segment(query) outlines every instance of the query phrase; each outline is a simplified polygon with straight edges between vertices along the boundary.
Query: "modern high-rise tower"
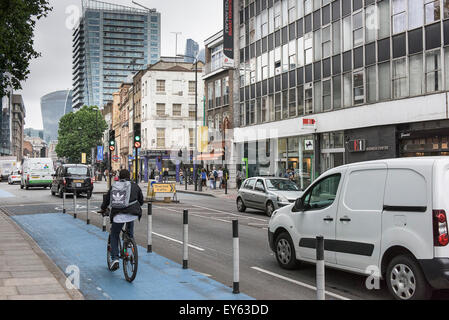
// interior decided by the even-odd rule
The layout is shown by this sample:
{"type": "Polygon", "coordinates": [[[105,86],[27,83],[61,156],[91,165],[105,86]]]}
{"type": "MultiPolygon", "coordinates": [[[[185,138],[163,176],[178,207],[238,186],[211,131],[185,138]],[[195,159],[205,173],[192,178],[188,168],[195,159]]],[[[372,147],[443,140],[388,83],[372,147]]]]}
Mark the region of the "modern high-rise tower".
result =
{"type": "Polygon", "coordinates": [[[159,60],[161,48],[160,14],[154,9],[147,10],[90,0],[82,0],[82,10],[83,14],[78,25],[73,32],[73,108],[77,109],[85,105],[95,105],[101,107],[109,101],[112,101],[112,93],[116,91],[127,76],[144,68],[149,64],[154,64],[159,60]]]}
{"type": "Polygon", "coordinates": [[[194,62],[194,58],[191,57],[197,57],[197,56],[199,52],[199,47],[198,43],[191,39],[187,39],[186,41],[185,56],[184,61],[189,63],[193,63],[194,62]]]}
{"type": "Polygon", "coordinates": [[[59,121],[62,116],[72,111],[72,90],[62,90],[60,91],[53,92],[41,97],[41,110],[43,122],[43,139],[48,143],[53,140],[57,140],[58,138],[59,121]]]}

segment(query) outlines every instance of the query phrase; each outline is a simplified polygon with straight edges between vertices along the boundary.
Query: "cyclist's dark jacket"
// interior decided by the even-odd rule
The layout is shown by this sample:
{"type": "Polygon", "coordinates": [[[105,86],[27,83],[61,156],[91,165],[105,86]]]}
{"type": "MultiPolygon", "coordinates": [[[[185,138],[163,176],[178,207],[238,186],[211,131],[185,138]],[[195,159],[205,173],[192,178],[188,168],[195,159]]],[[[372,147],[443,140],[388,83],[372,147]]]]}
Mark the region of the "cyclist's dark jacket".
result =
{"type": "MultiPolygon", "coordinates": [[[[131,181],[131,193],[130,197],[129,202],[137,201],[138,202],[126,208],[122,209],[111,208],[110,221],[112,224],[114,216],[120,213],[133,215],[138,216],[140,222],[140,220],[142,215],[142,211],[141,207],[144,203],[144,200],[141,188],[135,183],[131,181]]],[[[104,210],[109,207],[110,201],[110,196],[111,190],[109,190],[108,193],[103,196],[103,202],[100,209],[104,210]]],[[[125,181],[124,179],[120,181],[125,181]]]]}

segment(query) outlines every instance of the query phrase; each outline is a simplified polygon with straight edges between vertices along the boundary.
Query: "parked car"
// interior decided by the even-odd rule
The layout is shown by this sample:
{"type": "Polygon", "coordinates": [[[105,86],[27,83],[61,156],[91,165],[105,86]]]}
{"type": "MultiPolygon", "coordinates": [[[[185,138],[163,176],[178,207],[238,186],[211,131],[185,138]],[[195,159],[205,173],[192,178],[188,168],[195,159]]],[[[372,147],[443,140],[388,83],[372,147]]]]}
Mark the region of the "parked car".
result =
{"type": "Polygon", "coordinates": [[[46,188],[51,186],[52,182],[52,174],[54,173],[54,169],[53,162],[51,158],[27,158],[22,160],[21,189],[26,188],[27,191],[29,188],[40,187],[46,188]]]}
{"type": "Polygon", "coordinates": [[[20,183],[21,181],[21,174],[19,170],[16,170],[11,172],[8,178],[8,184],[13,185],[11,184],[20,183]]]}
{"type": "Polygon", "coordinates": [[[297,267],[300,261],[316,262],[316,236],[321,235],[325,237],[325,265],[359,274],[371,275],[373,270],[378,270],[381,278],[385,279],[389,290],[396,299],[426,299],[431,297],[432,290],[449,288],[449,242],[447,220],[447,213],[449,209],[449,157],[428,157],[371,161],[342,166],[327,171],[314,182],[295,203],[275,211],[269,222],[268,240],[280,266],[289,269],[297,267]]]}
{"type": "Polygon", "coordinates": [[[240,212],[244,212],[247,208],[260,209],[265,211],[268,216],[271,216],[275,210],[292,203],[304,193],[299,189],[297,185],[288,179],[284,178],[266,177],[255,177],[246,179],[242,184],[240,189],[239,189],[236,201],[237,203],[237,208],[240,212]]]}
{"type": "Polygon", "coordinates": [[[53,181],[51,187],[51,194],[54,195],[58,194],[62,198],[64,193],[75,193],[75,191],[77,195],[84,193],[90,198],[92,194],[93,190],[93,181],[91,177],[91,169],[87,165],[77,164],[65,164],[57,168],[56,172],[53,176],[53,181]]]}

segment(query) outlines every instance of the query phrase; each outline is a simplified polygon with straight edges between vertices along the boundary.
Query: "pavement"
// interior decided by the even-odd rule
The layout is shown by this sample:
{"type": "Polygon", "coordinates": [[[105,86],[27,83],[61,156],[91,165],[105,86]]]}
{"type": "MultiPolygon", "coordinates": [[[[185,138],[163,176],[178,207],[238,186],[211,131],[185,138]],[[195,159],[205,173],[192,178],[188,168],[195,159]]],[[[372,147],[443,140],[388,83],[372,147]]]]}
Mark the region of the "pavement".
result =
{"type": "MultiPolygon", "coordinates": [[[[234,189],[228,189],[226,194],[226,189],[212,189],[209,187],[203,187],[202,191],[195,191],[194,185],[187,185],[187,191],[184,185],[179,184],[181,183],[176,183],[176,189],[177,193],[181,193],[199,195],[207,196],[216,198],[235,199],[237,195],[237,189],[233,188],[234,189]]],[[[107,192],[107,182],[103,181],[96,181],[94,185],[94,189],[93,194],[102,194],[107,192]]],[[[146,194],[148,183],[138,183],[145,195],[146,194]]]]}
{"type": "MultiPolygon", "coordinates": [[[[27,234],[9,217],[0,210],[0,300],[80,300],[84,299],[82,294],[76,289],[67,289],[65,285],[65,276],[31,237],[27,234]]],[[[4,197],[9,197],[4,191],[1,195],[4,197]]]]}

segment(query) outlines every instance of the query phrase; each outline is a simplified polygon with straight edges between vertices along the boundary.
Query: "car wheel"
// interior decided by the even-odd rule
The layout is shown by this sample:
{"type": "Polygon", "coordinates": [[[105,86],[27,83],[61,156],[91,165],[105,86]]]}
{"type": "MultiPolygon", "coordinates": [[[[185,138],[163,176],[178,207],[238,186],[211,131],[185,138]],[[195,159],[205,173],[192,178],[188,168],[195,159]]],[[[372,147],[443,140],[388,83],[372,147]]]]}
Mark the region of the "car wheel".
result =
{"type": "Polygon", "coordinates": [[[265,211],[267,216],[270,217],[271,217],[273,213],[275,210],[273,203],[270,201],[269,201],[266,206],[266,211],[265,211]]]}
{"type": "Polygon", "coordinates": [[[293,242],[290,236],[287,232],[283,232],[276,238],[275,245],[275,250],[276,258],[279,264],[282,268],[290,270],[295,269],[299,267],[299,263],[296,259],[296,256],[294,247],[293,242]]]}
{"type": "Polygon", "coordinates": [[[413,257],[406,255],[401,255],[392,259],[388,265],[386,276],[387,287],[396,300],[427,300],[431,298],[432,293],[432,289],[428,283],[419,265],[413,257]]]}
{"type": "Polygon", "coordinates": [[[243,202],[242,198],[238,197],[240,198],[237,198],[237,208],[239,212],[245,212],[246,208],[245,204],[243,202]]]}

